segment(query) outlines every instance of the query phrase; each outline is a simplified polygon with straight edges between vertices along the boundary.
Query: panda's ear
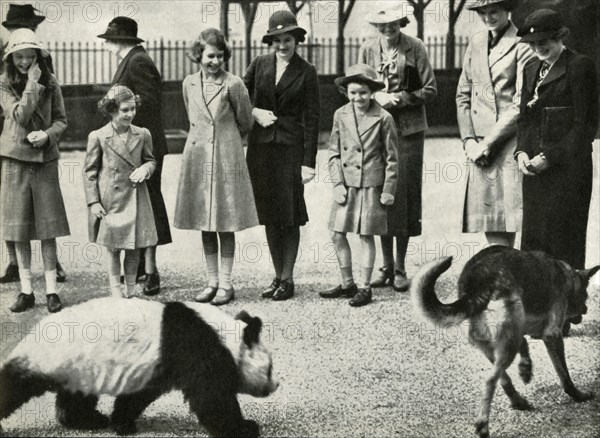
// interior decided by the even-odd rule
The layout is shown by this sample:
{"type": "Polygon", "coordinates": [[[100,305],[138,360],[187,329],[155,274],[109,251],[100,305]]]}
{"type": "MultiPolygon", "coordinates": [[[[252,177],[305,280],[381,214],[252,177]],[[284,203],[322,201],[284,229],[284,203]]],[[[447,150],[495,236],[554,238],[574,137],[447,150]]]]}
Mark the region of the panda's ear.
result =
{"type": "Polygon", "coordinates": [[[262,320],[258,317],[250,317],[250,320],[246,322],[247,324],[244,329],[243,336],[244,343],[249,347],[251,347],[255,344],[259,343],[260,334],[262,327],[262,320]]]}
{"type": "Polygon", "coordinates": [[[241,310],[234,318],[234,319],[242,321],[247,324],[252,320],[252,318],[245,310],[241,310]]]}

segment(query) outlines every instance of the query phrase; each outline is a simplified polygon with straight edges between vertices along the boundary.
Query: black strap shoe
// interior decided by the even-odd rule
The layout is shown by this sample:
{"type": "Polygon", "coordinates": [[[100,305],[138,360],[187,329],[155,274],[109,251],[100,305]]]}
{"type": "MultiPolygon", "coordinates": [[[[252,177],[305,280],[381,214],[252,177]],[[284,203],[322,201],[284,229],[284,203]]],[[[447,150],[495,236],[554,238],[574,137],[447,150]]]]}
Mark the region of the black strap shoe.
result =
{"type": "Polygon", "coordinates": [[[393,266],[384,266],[379,269],[370,285],[372,287],[378,288],[379,287],[383,287],[387,285],[392,285],[394,278],[394,271],[393,266]]]}
{"type": "Polygon", "coordinates": [[[356,294],[349,302],[350,306],[357,307],[364,306],[372,301],[372,293],[370,288],[359,288],[356,294]]]}
{"type": "Polygon", "coordinates": [[[273,301],[281,301],[286,300],[294,296],[294,283],[283,280],[282,279],[280,285],[274,293],[272,297],[273,301]]]}
{"type": "Polygon", "coordinates": [[[0,278],[0,283],[4,284],[5,283],[15,282],[20,280],[18,265],[11,263],[10,262],[6,268],[4,275],[0,278]]]}
{"type": "Polygon", "coordinates": [[[47,307],[49,312],[54,313],[58,312],[62,309],[62,305],[60,300],[57,294],[49,294],[45,297],[47,297],[47,307]]]}
{"type": "Polygon", "coordinates": [[[261,294],[262,299],[263,298],[272,298],[276,290],[277,290],[281,283],[281,279],[277,278],[274,278],[270,286],[264,290],[261,294]]]}
{"type": "Polygon", "coordinates": [[[33,294],[28,294],[20,293],[17,297],[16,302],[10,308],[11,311],[15,313],[20,313],[25,311],[35,306],[35,298],[33,294]]]}
{"type": "Polygon", "coordinates": [[[354,284],[347,288],[344,288],[340,285],[339,285],[333,289],[319,292],[319,295],[323,298],[353,298],[358,291],[356,284],[354,284]]]}
{"type": "Polygon", "coordinates": [[[147,274],[146,279],[144,284],[143,291],[144,295],[151,296],[157,295],[161,291],[160,284],[160,277],[158,271],[153,272],[155,273],[147,274]]]}

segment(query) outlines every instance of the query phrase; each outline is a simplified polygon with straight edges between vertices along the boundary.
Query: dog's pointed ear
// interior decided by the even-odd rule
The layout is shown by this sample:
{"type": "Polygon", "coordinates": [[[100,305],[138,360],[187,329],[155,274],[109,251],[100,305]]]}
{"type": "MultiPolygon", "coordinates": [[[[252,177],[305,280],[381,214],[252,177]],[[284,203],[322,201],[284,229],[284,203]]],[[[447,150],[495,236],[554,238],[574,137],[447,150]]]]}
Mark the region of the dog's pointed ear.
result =
{"type": "Polygon", "coordinates": [[[594,267],[589,269],[583,270],[578,271],[580,275],[589,280],[589,279],[597,273],[600,269],[600,265],[594,267]]]}

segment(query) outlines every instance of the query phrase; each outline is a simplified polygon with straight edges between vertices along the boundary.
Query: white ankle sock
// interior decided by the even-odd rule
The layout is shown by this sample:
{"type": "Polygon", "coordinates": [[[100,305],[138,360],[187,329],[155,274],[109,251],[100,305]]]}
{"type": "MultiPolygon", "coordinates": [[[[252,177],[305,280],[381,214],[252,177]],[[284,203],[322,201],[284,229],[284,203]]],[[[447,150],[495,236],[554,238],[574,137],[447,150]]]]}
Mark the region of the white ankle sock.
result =
{"type": "Polygon", "coordinates": [[[129,297],[133,295],[134,295],[136,282],[137,274],[133,274],[135,275],[125,275],[125,281],[127,293],[128,298],[129,297]]]}
{"type": "Polygon", "coordinates": [[[223,289],[230,289],[232,286],[231,282],[234,259],[232,256],[231,258],[225,257],[221,257],[221,268],[219,274],[219,287],[223,289]]]}
{"type": "Polygon", "coordinates": [[[117,298],[122,298],[122,290],[120,282],[120,275],[109,275],[109,281],[110,289],[112,297],[117,298]]]}
{"type": "Polygon", "coordinates": [[[19,272],[21,288],[21,293],[28,294],[32,294],[33,292],[31,279],[32,279],[31,269],[27,269],[19,268],[19,272]]]}
{"type": "Polygon", "coordinates": [[[46,293],[47,295],[52,294],[56,294],[57,292],[57,280],[56,282],[57,270],[55,269],[53,270],[44,272],[46,288],[46,293]]]}
{"type": "Polygon", "coordinates": [[[219,284],[219,275],[218,254],[216,253],[214,254],[210,254],[206,255],[207,268],[208,282],[208,286],[213,287],[217,287],[219,284]]]}

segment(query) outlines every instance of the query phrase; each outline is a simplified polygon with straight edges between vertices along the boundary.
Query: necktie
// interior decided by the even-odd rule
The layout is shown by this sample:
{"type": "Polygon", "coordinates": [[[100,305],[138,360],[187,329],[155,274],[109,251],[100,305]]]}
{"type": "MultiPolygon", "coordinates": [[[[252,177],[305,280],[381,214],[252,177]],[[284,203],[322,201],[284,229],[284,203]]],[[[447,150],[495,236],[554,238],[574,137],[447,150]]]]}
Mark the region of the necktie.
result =
{"type": "Polygon", "coordinates": [[[533,107],[537,101],[539,97],[538,93],[540,84],[541,84],[547,75],[551,67],[549,63],[543,62],[542,66],[541,66],[536,84],[534,91],[533,98],[526,104],[529,108],[533,107]]]}

